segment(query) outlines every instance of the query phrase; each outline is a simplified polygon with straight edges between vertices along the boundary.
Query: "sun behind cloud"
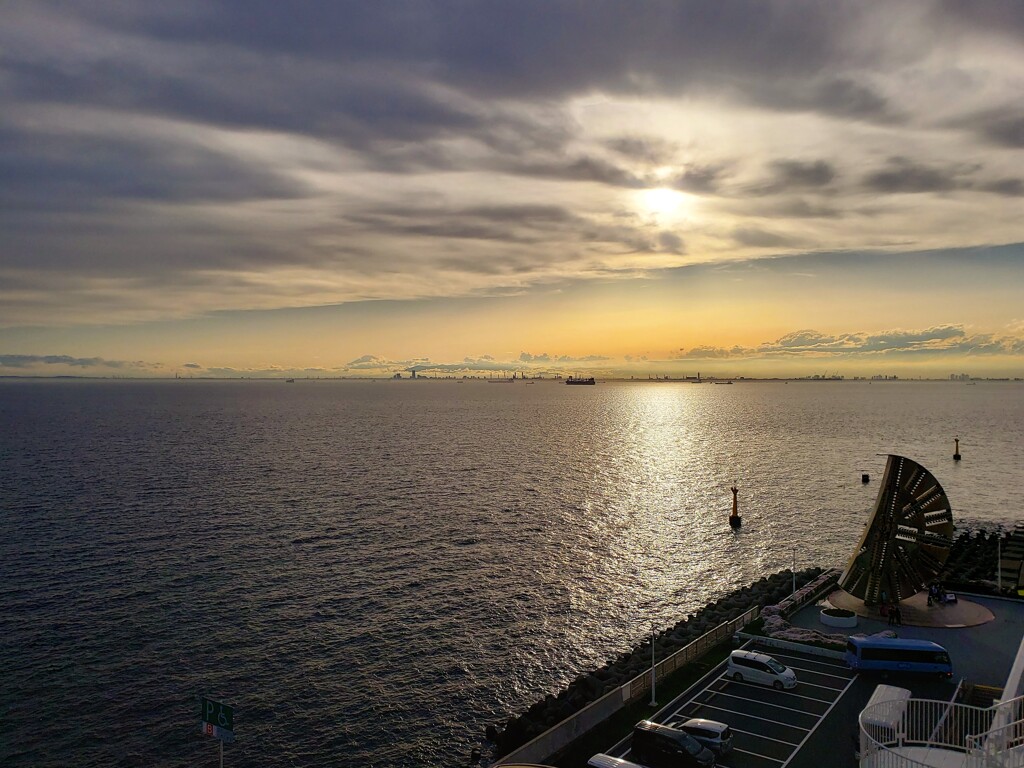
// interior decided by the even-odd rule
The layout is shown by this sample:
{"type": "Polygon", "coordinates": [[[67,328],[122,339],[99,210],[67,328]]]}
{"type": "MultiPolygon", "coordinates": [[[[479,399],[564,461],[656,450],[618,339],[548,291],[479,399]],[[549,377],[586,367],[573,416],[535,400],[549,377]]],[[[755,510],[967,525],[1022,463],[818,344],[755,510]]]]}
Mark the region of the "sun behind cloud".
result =
{"type": "Polygon", "coordinates": [[[655,218],[659,224],[675,223],[684,219],[692,213],[693,197],[685,193],[665,187],[659,187],[635,192],[636,204],[638,209],[641,214],[655,218]]]}

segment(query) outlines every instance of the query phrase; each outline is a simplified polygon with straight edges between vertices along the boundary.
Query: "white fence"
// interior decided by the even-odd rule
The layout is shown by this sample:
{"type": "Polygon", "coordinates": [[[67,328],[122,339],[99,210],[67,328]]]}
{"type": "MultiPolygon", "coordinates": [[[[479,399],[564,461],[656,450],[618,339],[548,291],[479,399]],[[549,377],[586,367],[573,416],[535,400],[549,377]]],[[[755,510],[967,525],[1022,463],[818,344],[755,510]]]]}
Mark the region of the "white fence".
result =
{"type": "Polygon", "coordinates": [[[1016,699],[984,709],[966,705],[934,700],[911,699],[899,701],[884,701],[865,708],[860,715],[860,738],[861,768],[907,768],[921,766],[952,765],[950,752],[960,753],[958,764],[968,768],[1024,768],[1024,722],[1020,718],[1022,711],[1022,699],[1016,699]],[[992,730],[995,723],[1003,723],[992,730]]]}

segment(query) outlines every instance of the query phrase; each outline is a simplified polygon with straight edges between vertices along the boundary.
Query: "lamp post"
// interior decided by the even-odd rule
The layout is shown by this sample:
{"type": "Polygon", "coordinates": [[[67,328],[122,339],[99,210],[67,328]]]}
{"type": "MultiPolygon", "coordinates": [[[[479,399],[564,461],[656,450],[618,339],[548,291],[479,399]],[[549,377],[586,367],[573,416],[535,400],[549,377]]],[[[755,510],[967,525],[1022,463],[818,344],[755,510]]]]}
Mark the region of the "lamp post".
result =
{"type": "Polygon", "coordinates": [[[655,626],[652,622],[651,629],[651,695],[650,706],[657,706],[656,697],[656,673],[655,650],[655,626]]]}
{"type": "Polygon", "coordinates": [[[796,549],[795,545],[792,549],[792,566],[791,570],[792,576],[792,593],[795,594],[796,590],[796,573],[795,569],[796,565],[796,549]]]}
{"type": "Polygon", "coordinates": [[[997,594],[1002,595],[1001,572],[1001,545],[1002,533],[1001,529],[997,531],[997,561],[996,565],[997,575],[997,594]]]}

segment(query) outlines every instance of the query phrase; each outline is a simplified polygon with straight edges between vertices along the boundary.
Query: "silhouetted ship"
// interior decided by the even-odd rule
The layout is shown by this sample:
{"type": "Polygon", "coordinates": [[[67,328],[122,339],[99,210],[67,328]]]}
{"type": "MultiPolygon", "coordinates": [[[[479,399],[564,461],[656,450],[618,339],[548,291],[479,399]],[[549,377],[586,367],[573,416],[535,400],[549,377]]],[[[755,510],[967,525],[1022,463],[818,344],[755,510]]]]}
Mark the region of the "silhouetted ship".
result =
{"type": "Polygon", "coordinates": [[[596,385],[595,377],[586,378],[574,377],[570,376],[566,381],[566,385],[596,385]]]}

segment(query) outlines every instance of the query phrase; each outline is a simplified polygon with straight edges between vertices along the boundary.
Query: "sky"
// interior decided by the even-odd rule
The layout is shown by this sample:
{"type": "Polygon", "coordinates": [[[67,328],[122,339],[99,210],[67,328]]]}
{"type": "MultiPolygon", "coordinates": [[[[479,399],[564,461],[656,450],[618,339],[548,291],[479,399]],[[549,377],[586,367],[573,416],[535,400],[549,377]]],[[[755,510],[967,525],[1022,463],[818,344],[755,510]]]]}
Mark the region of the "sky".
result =
{"type": "Polygon", "coordinates": [[[0,6],[0,376],[386,376],[415,369],[425,375],[582,374],[606,377],[871,375],[1024,377],[1024,2],[749,2],[486,0],[439,2],[47,0],[6,0],[0,6]]]}

